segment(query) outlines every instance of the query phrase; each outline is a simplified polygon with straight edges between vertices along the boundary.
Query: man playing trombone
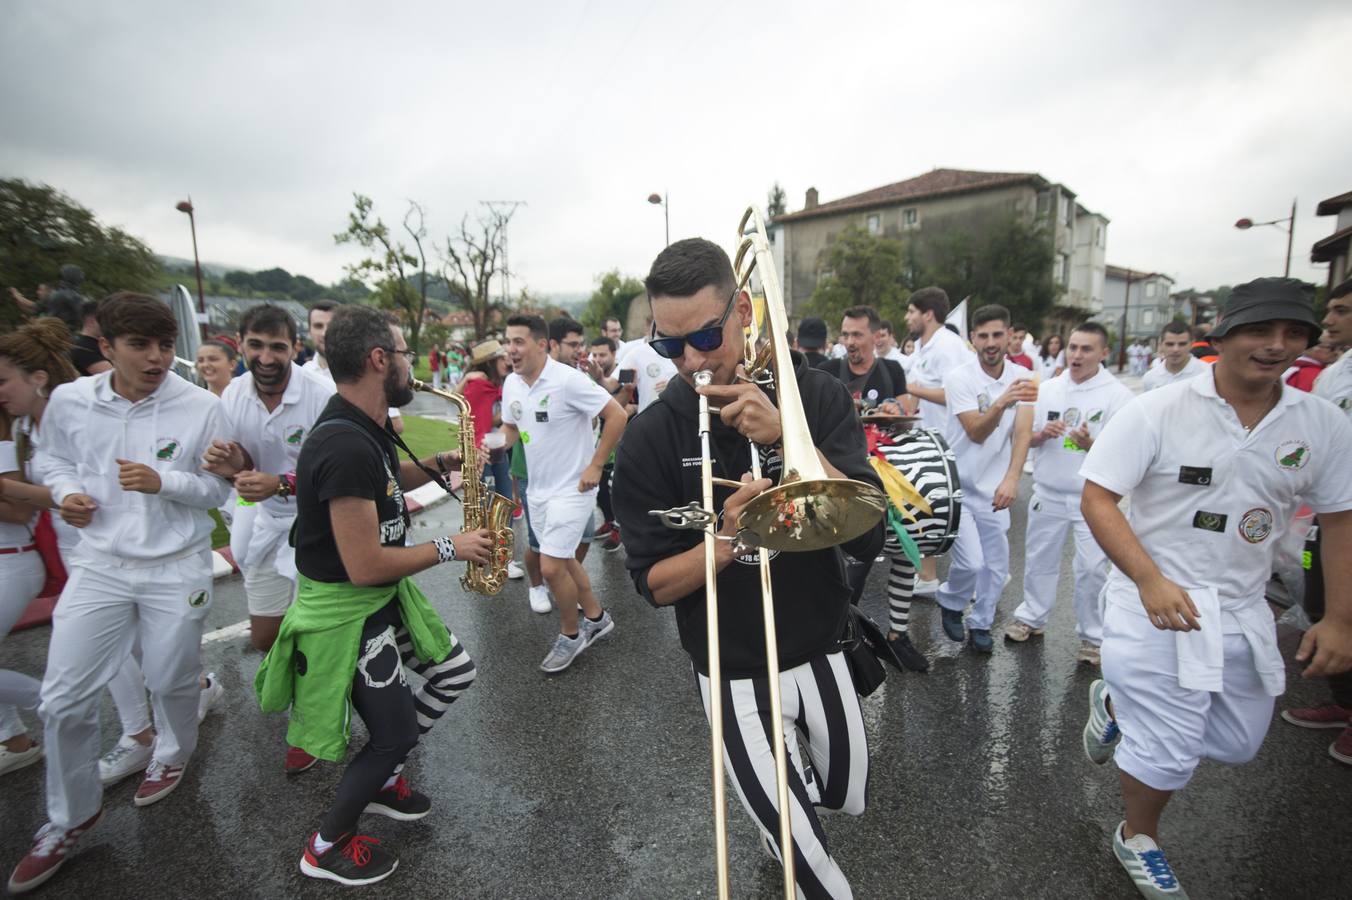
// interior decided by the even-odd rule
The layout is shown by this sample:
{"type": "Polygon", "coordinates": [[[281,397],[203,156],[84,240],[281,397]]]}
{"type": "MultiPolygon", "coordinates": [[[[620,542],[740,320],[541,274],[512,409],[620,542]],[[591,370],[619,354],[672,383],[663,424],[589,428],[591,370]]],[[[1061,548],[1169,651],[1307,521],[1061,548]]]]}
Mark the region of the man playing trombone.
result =
{"type": "MultiPolygon", "coordinates": [[[[771,722],[758,555],[735,542],[742,508],[780,478],[781,413],[767,390],[743,379],[747,328],[754,318],[751,297],[739,289],[729,258],[718,245],[699,238],[673,243],[655,259],[645,284],[653,315],[652,348],[675,363],[679,373],[651,406],[632,420],[617,451],[612,495],[629,568],[639,593],[656,607],[673,606],[682,645],[691,658],[707,717],[711,711],[706,606],[706,552],[703,531],[668,527],[649,511],[674,509],[701,499],[703,452],[699,426],[701,393],[718,410],[709,423],[709,443],[720,539],[714,545],[722,682],[723,764],[745,808],[758,823],[766,849],[781,858],[772,727],[785,732],[797,896],[811,898],[853,896],[844,874],[828,852],[816,809],[863,813],[869,768],[866,739],[856,691],[840,645],[851,612],[842,550],[856,558],[873,560],[884,543],[881,522],[839,547],[774,554],[771,568],[782,700],[781,723],[771,722]],[[765,478],[751,481],[752,443],[756,446],[765,478]],[[711,383],[696,389],[696,373],[708,372],[711,383]],[[720,479],[743,483],[739,490],[717,484],[720,479]]],[[[791,365],[777,368],[794,374],[817,457],[829,477],[881,486],[867,460],[865,440],[849,393],[842,383],[793,356],[791,365]]]]}

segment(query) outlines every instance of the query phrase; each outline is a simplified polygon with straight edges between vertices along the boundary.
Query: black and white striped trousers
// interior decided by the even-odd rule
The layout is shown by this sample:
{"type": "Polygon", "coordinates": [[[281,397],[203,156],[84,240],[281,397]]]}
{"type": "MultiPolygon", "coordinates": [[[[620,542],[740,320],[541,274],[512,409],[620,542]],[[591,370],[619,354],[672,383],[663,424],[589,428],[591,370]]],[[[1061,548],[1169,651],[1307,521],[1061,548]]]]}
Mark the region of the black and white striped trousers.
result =
{"type": "MultiPolygon", "coordinates": [[[[909,617],[917,571],[890,533],[884,550],[890,563],[887,588],[889,630],[896,633],[907,634],[909,627],[909,617]]],[[[852,589],[851,603],[859,605],[868,575],[873,563],[850,560],[847,566],[847,576],[852,589]]]]}
{"type": "MultiPolygon", "coordinates": [[[[726,679],[723,686],[724,762],[726,771],[746,811],[753,817],[781,859],[774,758],[770,727],[781,727],[785,735],[798,898],[852,898],[849,882],[829,853],[816,808],[859,815],[866,809],[869,752],[857,695],[843,655],[836,651],[780,673],[782,722],[771,722],[768,678],[726,679]],[[811,774],[806,774],[798,736],[806,745],[811,774]]],[[[703,706],[708,719],[710,680],[696,671],[703,706]]]]}
{"type": "Polygon", "coordinates": [[[455,700],[471,686],[477,675],[474,663],[456,637],[451,633],[452,650],[442,663],[422,663],[414,653],[407,628],[402,626],[396,631],[396,640],[404,667],[425,679],[424,683],[414,694],[420,737],[427,733],[455,700]]]}

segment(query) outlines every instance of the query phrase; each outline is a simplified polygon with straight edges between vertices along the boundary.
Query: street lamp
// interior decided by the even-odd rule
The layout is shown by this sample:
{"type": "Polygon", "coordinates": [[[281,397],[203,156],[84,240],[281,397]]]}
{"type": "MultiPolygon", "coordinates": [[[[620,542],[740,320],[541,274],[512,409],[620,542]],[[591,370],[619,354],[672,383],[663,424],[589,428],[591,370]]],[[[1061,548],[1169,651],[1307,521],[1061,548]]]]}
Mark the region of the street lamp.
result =
{"type": "Polygon", "coordinates": [[[668,247],[670,243],[669,224],[669,208],[668,195],[655,193],[651,193],[647,198],[649,203],[662,206],[664,211],[664,219],[666,244],[668,247]]]}
{"type": "Polygon", "coordinates": [[[195,231],[195,224],[194,207],[190,199],[177,203],[175,209],[189,216],[192,236],[195,268],[198,291],[198,311],[200,315],[199,325],[201,333],[201,337],[205,340],[207,336],[206,316],[202,275],[195,231]]]}
{"type": "Polygon", "coordinates": [[[1247,230],[1256,226],[1273,226],[1286,231],[1288,236],[1285,271],[1285,276],[1289,278],[1292,251],[1294,224],[1296,213],[1296,199],[1293,199],[1290,216],[1263,222],[1255,222],[1247,217],[1237,220],[1234,227],[1240,230],[1247,230]],[[1284,227],[1282,223],[1286,223],[1284,227]]]}

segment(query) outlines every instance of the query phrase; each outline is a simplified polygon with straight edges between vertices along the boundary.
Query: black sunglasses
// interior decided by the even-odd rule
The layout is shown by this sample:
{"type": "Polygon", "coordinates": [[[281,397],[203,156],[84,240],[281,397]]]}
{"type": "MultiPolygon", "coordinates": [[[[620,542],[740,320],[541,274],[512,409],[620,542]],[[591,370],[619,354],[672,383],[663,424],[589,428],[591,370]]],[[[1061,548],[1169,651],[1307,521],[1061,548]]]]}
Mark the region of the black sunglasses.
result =
{"type": "Polygon", "coordinates": [[[670,359],[682,357],[686,343],[698,351],[707,352],[718,349],[723,344],[723,329],[733,308],[734,301],[739,293],[735,289],[728,301],[723,314],[715,325],[694,331],[682,336],[669,336],[657,337],[654,323],[653,335],[648,340],[649,345],[662,357],[670,359]]]}

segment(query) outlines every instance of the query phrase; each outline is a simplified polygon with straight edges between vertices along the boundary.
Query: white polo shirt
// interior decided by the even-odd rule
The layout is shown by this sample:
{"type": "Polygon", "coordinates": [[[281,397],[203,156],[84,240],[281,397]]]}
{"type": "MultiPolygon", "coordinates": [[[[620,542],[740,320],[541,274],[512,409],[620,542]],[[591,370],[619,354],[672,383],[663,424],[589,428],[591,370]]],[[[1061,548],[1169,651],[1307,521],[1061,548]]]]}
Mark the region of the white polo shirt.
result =
{"type": "Polygon", "coordinates": [[[622,361],[617,363],[617,369],[631,369],[635,371],[636,399],[637,408],[639,412],[655,401],[670,380],[678,376],[677,369],[672,361],[659,355],[646,341],[640,340],[632,343],[627,347],[622,361]]]}
{"type": "Polygon", "coordinates": [[[1190,355],[1184,367],[1176,374],[1170,373],[1163,362],[1151,368],[1145,375],[1142,380],[1143,391],[1147,392],[1177,382],[1187,380],[1209,370],[1209,365],[1190,355]]]}
{"type": "MultiPolygon", "coordinates": [[[[228,436],[247,450],[258,472],[277,474],[295,471],[302,442],[335,391],[332,380],[314,377],[293,363],[288,382],[279,404],[269,413],[258,394],[251,371],[233,379],[220,397],[228,436]]],[[[275,516],[288,517],[296,515],[296,504],[280,497],[271,497],[261,504],[275,516]]]]}
{"type": "Polygon", "coordinates": [[[981,444],[973,442],[958,418],[959,413],[972,412],[984,413],[1017,379],[1032,377],[1028,369],[1006,360],[999,378],[991,378],[982,368],[977,358],[949,371],[942,382],[946,394],[948,417],[946,436],[955,454],[961,484],[967,496],[977,495],[990,500],[1009,468],[1013,425],[1018,407],[1005,410],[996,426],[981,444]]]}
{"type": "MultiPolygon", "coordinates": [[[[1211,373],[1137,397],[1114,417],[1087,455],[1080,475],[1114,493],[1131,496],[1130,525],[1144,548],[1168,579],[1183,586],[1216,587],[1223,609],[1240,610],[1262,600],[1278,544],[1302,501],[1321,514],[1352,509],[1352,467],[1347,464],[1346,452],[1352,445],[1352,423],[1325,402],[1284,384],[1278,405],[1249,434],[1232,409],[1217,393],[1211,373]]],[[[1109,580],[1110,589],[1132,588],[1128,577],[1114,567],[1109,580]]]]}
{"type": "MultiPolygon", "coordinates": [[[[336,383],[327,365],[320,365],[320,356],[316,355],[304,364],[301,368],[310,375],[318,377],[336,390],[336,383]]],[[[397,407],[389,407],[386,415],[390,418],[401,417],[401,410],[397,407]]]]}
{"type": "Polygon", "coordinates": [[[567,493],[576,494],[580,477],[596,451],[591,422],[611,400],[609,393],[580,371],[548,357],[539,376],[529,387],[517,372],[509,374],[503,384],[502,421],[518,428],[530,475],[529,490],[532,501],[567,493]]]}
{"type": "Polygon", "coordinates": [[[1069,438],[1069,432],[1086,424],[1091,438],[1097,440],[1109,420],[1136,396],[1109,371],[1100,367],[1097,373],[1082,383],[1076,384],[1071,377],[1069,370],[1040,385],[1033,426],[1035,432],[1042,430],[1049,421],[1062,421],[1066,427],[1066,434],[1059,438],[1046,441],[1038,448],[1033,473],[1035,487],[1039,492],[1078,497],[1083,487],[1083,477],[1078,473],[1087,453],[1069,438]]]}
{"type": "Polygon", "coordinates": [[[1328,400],[1350,417],[1352,417],[1352,351],[1348,351],[1338,360],[1329,366],[1319,375],[1312,389],[1314,395],[1328,400]]]}
{"type": "MultiPolygon", "coordinates": [[[[910,358],[910,365],[906,370],[908,382],[926,388],[942,387],[946,375],[952,370],[973,360],[974,355],[961,338],[942,326],[927,342],[917,341],[916,349],[910,358]]],[[[945,405],[919,399],[919,412],[924,426],[944,432],[947,427],[948,413],[945,405]]]]}

